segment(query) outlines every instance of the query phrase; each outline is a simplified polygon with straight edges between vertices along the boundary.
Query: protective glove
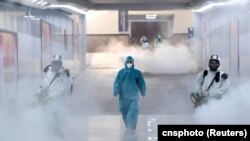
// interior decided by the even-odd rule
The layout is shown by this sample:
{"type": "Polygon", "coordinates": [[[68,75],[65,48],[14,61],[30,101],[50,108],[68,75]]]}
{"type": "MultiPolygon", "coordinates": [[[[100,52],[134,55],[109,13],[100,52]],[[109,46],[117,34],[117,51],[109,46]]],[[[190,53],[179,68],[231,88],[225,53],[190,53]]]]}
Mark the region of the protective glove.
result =
{"type": "Polygon", "coordinates": [[[48,94],[48,88],[46,87],[40,86],[36,93],[35,97],[35,101],[32,103],[41,104],[45,104],[47,100],[48,94]]]}
{"type": "Polygon", "coordinates": [[[202,95],[202,90],[203,89],[199,88],[197,93],[199,94],[197,95],[202,95]]]}

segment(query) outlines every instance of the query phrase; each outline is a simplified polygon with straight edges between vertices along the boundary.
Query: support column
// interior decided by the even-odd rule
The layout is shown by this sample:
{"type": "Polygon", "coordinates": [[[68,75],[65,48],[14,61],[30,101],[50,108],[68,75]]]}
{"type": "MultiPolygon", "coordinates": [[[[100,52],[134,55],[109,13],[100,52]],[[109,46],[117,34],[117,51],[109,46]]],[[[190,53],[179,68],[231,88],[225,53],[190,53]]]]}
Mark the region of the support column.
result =
{"type": "Polygon", "coordinates": [[[79,41],[79,56],[80,66],[79,66],[81,70],[84,70],[86,67],[86,55],[87,45],[86,40],[87,42],[86,37],[86,15],[83,14],[79,16],[79,32],[80,36],[79,41]]]}
{"type": "Polygon", "coordinates": [[[240,68],[239,63],[240,65],[239,58],[239,39],[238,18],[234,19],[233,19],[230,24],[230,56],[229,54],[230,58],[230,71],[231,75],[238,76],[239,76],[240,68]]]}

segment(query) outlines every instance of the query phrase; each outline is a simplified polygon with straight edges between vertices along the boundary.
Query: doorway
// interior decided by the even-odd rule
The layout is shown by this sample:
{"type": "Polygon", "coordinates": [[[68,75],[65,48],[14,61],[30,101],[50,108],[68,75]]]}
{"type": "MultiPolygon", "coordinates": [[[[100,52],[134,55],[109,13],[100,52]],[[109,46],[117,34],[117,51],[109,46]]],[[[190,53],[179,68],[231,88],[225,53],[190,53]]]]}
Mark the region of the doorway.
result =
{"type": "Polygon", "coordinates": [[[133,45],[139,45],[140,43],[140,39],[143,35],[147,37],[149,42],[152,44],[154,43],[154,39],[155,39],[158,33],[161,33],[164,39],[165,38],[166,38],[168,34],[167,33],[168,31],[167,26],[168,28],[168,23],[165,21],[132,21],[131,24],[130,34],[131,33],[130,39],[130,43],[133,45]]]}

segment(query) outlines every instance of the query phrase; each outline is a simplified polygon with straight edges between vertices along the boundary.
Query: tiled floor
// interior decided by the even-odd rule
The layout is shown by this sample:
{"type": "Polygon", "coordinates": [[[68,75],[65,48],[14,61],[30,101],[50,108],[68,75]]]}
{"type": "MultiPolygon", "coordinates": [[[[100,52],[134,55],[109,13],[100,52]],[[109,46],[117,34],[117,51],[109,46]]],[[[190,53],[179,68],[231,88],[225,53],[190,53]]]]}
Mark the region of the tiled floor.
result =
{"type": "MultiPolygon", "coordinates": [[[[147,94],[145,98],[140,97],[139,102],[139,115],[137,129],[133,132],[126,130],[122,120],[118,105],[118,98],[114,97],[112,92],[113,84],[115,78],[118,70],[114,69],[88,69],[81,72],[70,69],[75,78],[73,95],[68,98],[68,113],[63,115],[67,117],[63,124],[63,136],[55,137],[51,129],[56,122],[53,117],[41,109],[37,109],[25,108],[25,102],[14,105],[11,103],[5,107],[0,107],[0,133],[5,134],[0,136],[0,141],[13,141],[23,137],[27,141],[90,141],[157,141],[157,124],[200,124],[195,115],[196,111],[194,111],[193,106],[188,95],[194,90],[194,85],[196,73],[176,75],[162,75],[144,74],[147,88],[147,94]],[[40,135],[40,139],[36,138],[40,135]]],[[[200,116],[203,121],[212,123],[217,116],[218,120],[217,123],[250,123],[249,103],[248,89],[249,85],[245,85],[246,89],[241,88],[240,91],[235,90],[233,94],[226,96],[223,103],[214,103],[209,107],[204,105],[204,110],[200,110],[200,116]],[[234,100],[231,103],[230,98],[234,100]],[[236,107],[239,106],[240,110],[236,107]]],[[[32,86],[29,78],[21,84],[26,84],[22,89],[19,99],[29,99],[38,85],[34,83],[32,86]]],[[[231,79],[233,83],[238,82],[231,79]]]]}
{"type": "MultiPolygon", "coordinates": [[[[141,115],[154,115],[165,114],[169,115],[176,114],[191,114],[193,110],[192,104],[189,98],[190,92],[194,90],[195,74],[171,75],[162,75],[144,74],[145,79],[147,88],[147,94],[145,98],[140,97],[139,102],[141,115]]],[[[118,107],[118,99],[113,96],[113,84],[116,74],[119,70],[107,69],[91,69],[80,73],[75,76],[74,94],[71,98],[71,111],[76,114],[87,115],[119,115],[120,113],[118,107]]]]}
{"type": "Polygon", "coordinates": [[[140,97],[139,106],[139,114],[137,129],[133,132],[127,131],[124,126],[118,107],[118,98],[113,97],[112,88],[115,77],[118,70],[108,69],[90,69],[76,75],[74,93],[69,99],[71,115],[67,123],[68,129],[67,133],[72,134],[67,137],[77,137],[82,136],[80,139],[66,139],[76,141],[80,140],[93,141],[138,141],[157,140],[157,124],[184,124],[193,123],[192,115],[193,111],[192,104],[189,99],[189,93],[192,91],[195,77],[195,74],[179,75],[174,76],[170,75],[160,75],[144,74],[147,87],[147,96],[144,98],[140,97]],[[79,135],[72,136],[73,133],[79,135]],[[81,123],[73,121],[82,121],[81,123]]]}
{"type": "Polygon", "coordinates": [[[123,124],[121,117],[119,115],[99,116],[75,116],[68,119],[67,126],[67,131],[64,133],[68,134],[66,140],[71,140],[78,141],[82,140],[87,141],[128,141],[126,140],[133,141],[157,141],[157,124],[190,124],[194,123],[191,115],[139,115],[137,129],[133,132],[126,130],[123,124]],[[77,120],[79,122],[73,122],[77,120]]]}

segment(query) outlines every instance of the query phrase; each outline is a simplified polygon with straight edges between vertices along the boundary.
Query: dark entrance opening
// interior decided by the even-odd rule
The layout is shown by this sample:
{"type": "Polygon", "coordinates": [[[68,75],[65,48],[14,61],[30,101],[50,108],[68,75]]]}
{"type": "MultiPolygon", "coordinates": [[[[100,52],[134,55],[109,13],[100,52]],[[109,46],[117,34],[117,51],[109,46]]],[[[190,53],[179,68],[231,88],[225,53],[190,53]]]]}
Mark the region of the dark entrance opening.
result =
{"type": "Polygon", "coordinates": [[[140,39],[143,35],[147,37],[150,43],[153,44],[156,37],[158,33],[161,33],[163,37],[167,35],[167,22],[155,21],[137,21],[135,22],[131,22],[131,38],[130,43],[133,45],[139,45],[140,43],[140,39]]]}

